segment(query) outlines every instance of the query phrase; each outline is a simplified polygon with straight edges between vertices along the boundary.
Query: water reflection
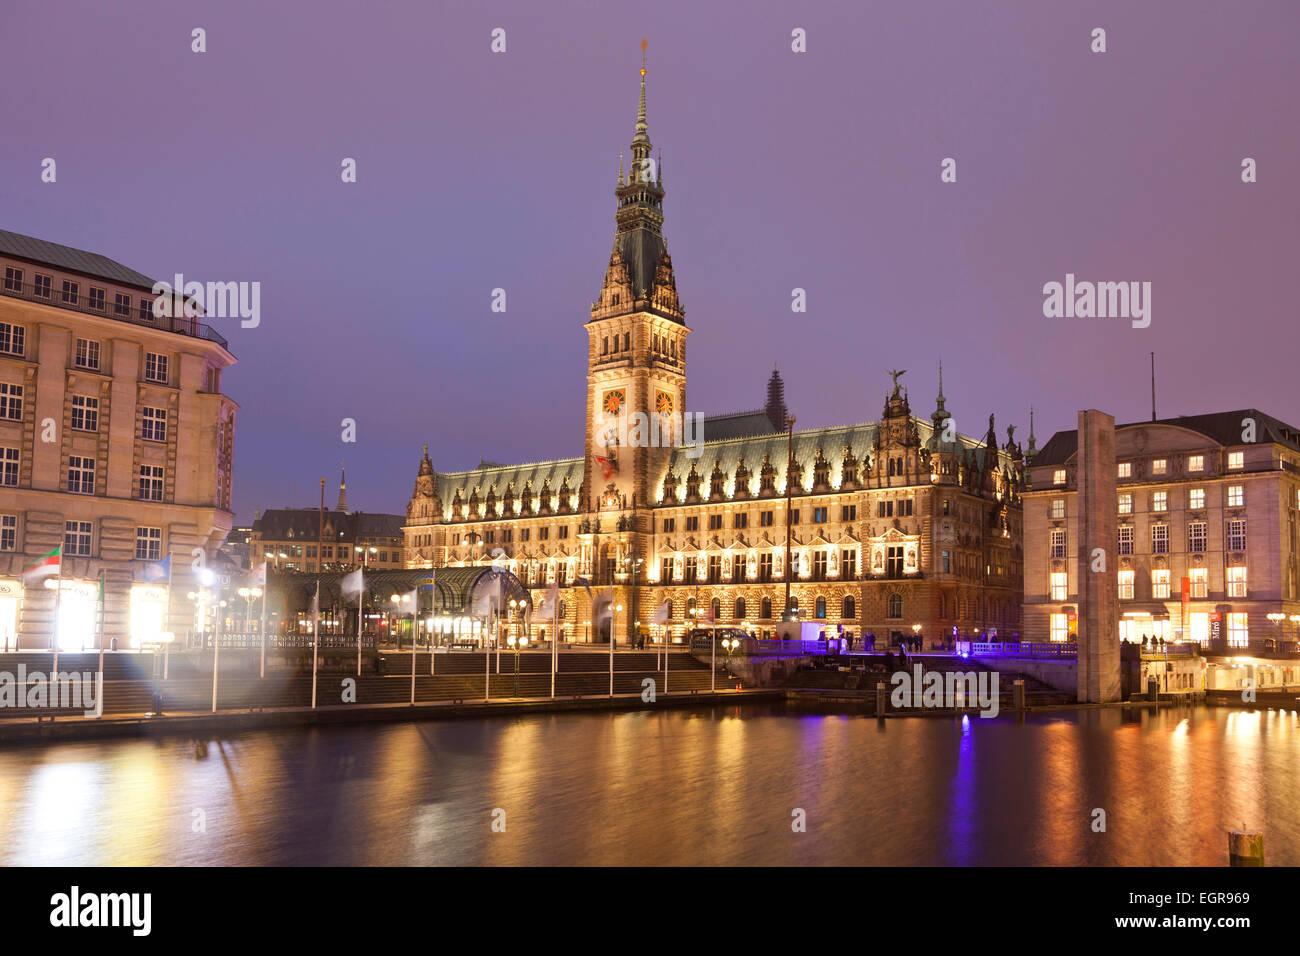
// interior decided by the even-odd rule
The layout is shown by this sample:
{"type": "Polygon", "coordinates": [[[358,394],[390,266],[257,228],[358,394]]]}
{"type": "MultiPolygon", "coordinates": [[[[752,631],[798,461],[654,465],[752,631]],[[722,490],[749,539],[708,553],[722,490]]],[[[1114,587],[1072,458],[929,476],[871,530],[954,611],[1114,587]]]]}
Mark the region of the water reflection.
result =
{"type": "Polygon", "coordinates": [[[636,865],[1001,864],[1225,865],[1227,828],[1247,824],[1265,829],[1269,864],[1300,865],[1300,751],[1296,713],[1192,709],[1063,713],[1022,718],[889,720],[732,707],[713,710],[558,715],[265,732],[206,742],[129,740],[11,748],[0,754],[0,862],[6,865],[257,864],[425,865],[610,864],[636,865]],[[796,808],[806,813],[807,832],[790,827],[796,808]],[[1105,833],[1093,831],[1095,808],[1106,813],[1105,833]],[[504,815],[504,833],[491,829],[496,811],[504,815]]]}

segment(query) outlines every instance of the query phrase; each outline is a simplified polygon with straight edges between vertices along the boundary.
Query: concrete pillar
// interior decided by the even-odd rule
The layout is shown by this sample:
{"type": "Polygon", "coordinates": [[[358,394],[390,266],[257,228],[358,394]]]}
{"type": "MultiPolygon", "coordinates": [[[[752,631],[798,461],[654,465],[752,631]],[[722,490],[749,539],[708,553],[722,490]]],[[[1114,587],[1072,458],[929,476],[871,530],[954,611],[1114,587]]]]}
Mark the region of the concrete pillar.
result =
{"type": "Polygon", "coordinates": [[[1077,574],[1079,603],[1077,699],[1081,702],[1112,702],[1120,699],[1120,657],[1118,632],[1116,451],[1114,417],[1096,410],[1084,410],[1078,414],[1078,446],[1076,462],[1078,529],[1077,574]]]}

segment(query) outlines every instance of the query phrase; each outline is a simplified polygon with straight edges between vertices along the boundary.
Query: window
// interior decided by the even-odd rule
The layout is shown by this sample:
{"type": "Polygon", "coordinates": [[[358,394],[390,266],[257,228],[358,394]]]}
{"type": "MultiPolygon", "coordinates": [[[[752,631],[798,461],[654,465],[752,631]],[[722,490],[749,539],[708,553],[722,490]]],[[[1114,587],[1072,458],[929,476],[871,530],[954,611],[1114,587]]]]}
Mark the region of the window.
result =
{"type": "Polygon", "coordinates": [[[1050,533],[1050,556],[1053,558],[1066,558],[1066,531],[1063,529],[1052,529],[1050,533]]]}
{"type": "Polygon", "coordinates": [[[559,527],[557,537],[560,539],[567,539],[569,536],[569,526],[565,525],[559,527]]]}
{"type": "Polygon", "coordinates": [[[814,617],[817,619],[826,619],[826,601],[824,596],[818,596],[815,601],[814,610],[814,617]]]}
{"type": "Polygon", "coordinates": [[[813,523],[824,523],[827,521],[828,509],[825,507],[815,507],[813,510],[813,523]]]}
{"type": "Polygon", "coordinates": [[[41,298],[48,299],[52,297],[51,281],[51,277],[47,275],[38,274],[34,274],[34,282],[33,291],[35,296],[41,298]]]}
{"type": "Polygon", "coordinates": [[[827,575],[828,563],[828,558],[826,550],[817,550],[813,556],[813,576],[815,580],[825,580],[827,575]]]}
{"type": "Polygon", "coordinates": [[[1204,553],[1207,548],[1207,523],[1203,521],[1195,521],[1188,524],[1188,552],[1193,553],[1204,553]]]}
{"type": "Polygon", "coordinates": [[[542,527],[537,530],[539,531],[538,538],[541,541],[549,540],[550,528],[548,527],[542,527]]]}
{"type": "Polygon", "coordinates": [[[886,550],[886,567],[887,575],[892,578],[901,578],[903,575],[903,570],[904,550],[902,546],[888,546],[886,550]]]}
{"type": "Polygon", "coordinates": [[[774,521],[774,512],[770,510],[760,512],[760,526],[765,527],[773,526],[774,521]]]}
{"type": "Polygon", "coordinates": [[[1066,471],[1063,469],[1058,469],[1053,471],[1053,484],[1057,486],[1062,486],[1066,484],[1066,471]]]}
{"type": "Polygon", "coordinates": [[[1246,519],[1232,519],[1228,521],[1227,538],[1227,550],[1232,551],[1246,551],[1246,519]]]}
{"type": "Polygon", "coordinates": [[[152,561],[158,561],[161,557],[161,529],[150,527],[137,527],[135,555],[136,559],[152,561]]]}
{"type": "Polygon", "coordinates": [[[1166,569],[1152,570],[1152,598],[1156,600],[1167,600],[1170,596],[1170,571],[1166,569]]]}
{"type": "Polygon", "coordinates": [[[1156,459],[1152,461],[1152,475],[1163,475],[1167,473],[1167,459],[1156,459]]]}
{"type": "Polygon", "coordinates": [[[684,559],[684,576],[683,580],[687,582],[693,582],[698,580],[698,563],[696,557],[689,557],[684,559]]]}
{"type": "Polygon", "coordinates": [[[759,555],[758,574],[759,581],[771,581],[773,577],[773,555],[769,553],[759,555]]]}
{"type": "Polygon", "coordinates": [[[733,518],[733,527],[737,529],[742,529],[747,528],[748,518],[748,513],[736,513],[733,518]]]}
{"type": "Polygon", "coordinates": [[[1188,457],[1188,472],[1200,472],[1204,471],[1204,455],[1192,455],[1188,457]]]}
{"type": "Polygon", "coordinates": [[[841,521],[852,521],[856,520],[856,505],[845,505],[841,507],[841,521]]]}
{"type": "Polygon", "coordinates": [[[17,292],[21,292],[24,274],[23,270],[7,266],[5,270],[4,287],[6,291],[17,292]]]}
{"type": "Polygon", "coordinates": [[[675,518],[665,518],[662,522],[662,529],[663,533],[673,533],[675,530],[675,518]]]}
{"type": "Polygon", "coordinates": [[[710,514],[708,517],[708,526],[709,530],[721,530],[723,523],[723,514],[710,514]]]}
{"type": "Polygon", "coordinates": [[[159,466],[142,465],[139,474],[139,498],[142,500],[159,501],[163,500],[163,468],[159,466]]]}
{"type": "Polygon", "coordinates": [[[0,419],[15,421],[21,421],[23,402],[23,386],[6,383],[0,383],[0,419]]]}
{"type": "Polygon", "coordinates": [[[78,556],[89,556],[91,552],[91,541],[92,527],[90,522],[80,521],[65,521],[64,554],[78,556]]]}
{"type": "Polygon", "coordinates": [[[856,563],[857,553],[853,550],[845,550],[841,552],[841,577],[848,580],[855,579],[857,574],[856,563]]]}
{"type": "Polygon", "coordinates": [[[168,356],[156,353],[146,353],[144,378],[148,381],[165,384],[168,382],[168,356]]]}
{"type": "Polygon", "coordinates": [[[1245,648],[1249,646],[1248,615],[1244,612],[1233,612],[1228,614],[1228,646],[1245,648]]]}
{"type": "Polygon", "coordinates": [[[1247,569],[1243,566],[1227,567],[1227,592],[1229,598],[1243,598],[1247,596],[1247,569]]]}
{"type": "Polygon", "coordinates": [[[19,473],[19,448],[0,448],[0,486],[17,486],[19,473]]]}
{"type": "Polygon", "coordinates": [[[79,456],[69,456],[67,491],[82,494],[94,494],[94,482],[95,460],[91,458],[79,456]]]}
{"type": "Polygon", "coordinates": [[[851,595],[846,595],[843,599],[841,617],[847,620],[853,620],[856,616],[856,603],[855,598],[851,595]]]}
{"type": "Polygon", "coordinates": [[[887,616],[892,619],[897,619],[903,617],[903,596],[897,592],[889,595],[888,601],[887,616]]]}
{"type": "Polygon", "coordinates": [[[17,515],[0,515],[0,551],[12,551],[16,550],[17,515]]]}
{"type": "Polygon", "coordinates": [[[889,501],[878,501],[878,517],[893,517],[893,500],[889,501]]]}
{"type": "Polygon", "coordinates": [[[62,283],[62,293],[61,297],[64,304],[77,305],[79,297],[79,284],[65,279],[62,283]]]}
{"type": "Polygon", "coordinates": [[[772,607],[771,598],[766,596],[761,599],[760,610],[760,617],[763,619],[772,619],[772,607]]]}
{"type": "Polygon", "coordinates": [[[1167,503],[1168,493],[1164,491],[1152,492],[1151,503],[1151,510],[1154,512],[1164,512],[1168,510],[1167,503]]]}
{"type": "Polygon", "coordinates": [[[1121,525],[1118,529],[1118,555],[1132,555],[1134,552],[1134,529],[1132,525],[1121,525]]]}
{"type": "Polygon", "coordinates": [[[1060,520],[1065,518],[1065,503],[1064,499],[1054,499],[1051,504],[1050,517],[1056,520],[1060,520]]]}
{"type": "Polygon", "coordinates": [[[951,552],[945,549],[941,554],[941,572],[946,574],[951,573],[951,552]]]}
{"type": "Polygon", "coordinates": [[[1230,452],[1228,458],[1228,469],[1240,469],[1244,468],[1244,452],[1237,451],[1235,452],[1230,452]]]}
{"type": "Polygon", "coordinates": [[[720,583],[722,578],[721,569],[721,556],[716,554],[708,556],[707,571],[707,581],[714,584],[720,583]]]}
{"type": "Polygon", "coordinates": [[[145,299],[139,299],[137,316],[139,321],[152,322],[155,318],[153,314],[153,304],[151,300],[145,299]]]}
{"type": "Polygon", "coordinates": [[[1190,597],[1203,599],[1208,596],[1208,571],[1204,568],[1194,568],[1190,570],[1190,597]]]}
{"type": "Polygon", "coordinates": [[[1189,509],[1201,509],[1205,507],[1205,494],[1204,489],[1191,489],[1189,492],[1189,509]]]}
{"type": "Polygon", "coordinates": [[[1130,478],[1132,471],[1132,465],[1128,462],[1123,462],[1118,464],[1118,478],[1130,478]]]}
{"type": "Polygon", "coordinates": [[[791,525],[796,525],[800,523],[800,509],[791,509],[789,513],[790,518],[789,518],[791,525]]]}
{"type": "Polygon", "coordinates": [[[1118,513],[1122,515],[1127,514],[1132,514],[1133,508],[1133,498],[1131,493],[1119,494],[1118,507],[1118,513]]]}
{"type": "Polygon", "coordinates": [[[1122,600],[1130,600],[1134,598],[1134,592],[1135,572],[1130,569],[1126,570],[1120,570],[1118,574],[1118,597],[1122,600]]]}
{"type": "Polygon", "coordinates": [[[100,367],[100,342],[92,340],[77,338],[76,343],[75,365],[79,368],[98,371],[100,367]]]}
{"type": "Polygon", "coordinates": [[[1241,507],[1244,503],[1244,495],[1243,486],[1239,485],[1233,485],[1228,487],[1228,507],[1241,507]]]}
{"type": "Polygon", "coordinates": [[[1068,619],[1066,613],[1054,613],[1050,615],[1050,641],[1060,643],[1068,641],[1068,619]]]}
{"type": "Polygon", "coordinates": [[[106,303],[106,292],[104,288],[91,287],[89,291],[88,301],[90,308],[100,311],[104,311],[106,303]]]}
{"type": "Polygon", "coordinates": [[[0,353],[21,356],[25,354],[25,327],[15,324],[0,322],[0,353]]]}
{"type": "Polygon", "coordinates": [[[685,528],[686,532],[699,531],[699,516],[687,516],[685,519],[685,528]]]}
{"type": "Polygon", "coordinates": [[[114,315],[129,317],[131,313],[131,299],[128,293],[115,293],[114,308],[114,315]]]}
{"type": "Polygon", "coordinates": [[[79,395],[73,395],[71,406],[71,428],[75,430],[88,431],[97,431],[98,423],[98,398],[79,395]]]}
{"type": "Polygon", "coordinates": [[[1152,554],[1165,554],[1169,553],[1169,540],[1168,535],[1169,527],[1165,524],[1157,524],[1151,526],[1152,554]]]}
{"type": "Polygon", "coordinates": [[[1067,599],[1067,572],[1051,572],[1050,577],[1050,599],[1054,601],[1063,601],[1067,599]]]}
{"type": "Polygon", "coordinates": [[[166,419],[167,413],[164,409],[149,407],[143,407],[142,412],[142,439],[161,442],[166,440],[166,419]]]}
{"type": "Polygon", "coordinates": [[[747,608],[746,601],[742,596],[735,599],[733,611],[734,611],[734,618],[739,621],[743,621],[746,616],[747,608]]]}

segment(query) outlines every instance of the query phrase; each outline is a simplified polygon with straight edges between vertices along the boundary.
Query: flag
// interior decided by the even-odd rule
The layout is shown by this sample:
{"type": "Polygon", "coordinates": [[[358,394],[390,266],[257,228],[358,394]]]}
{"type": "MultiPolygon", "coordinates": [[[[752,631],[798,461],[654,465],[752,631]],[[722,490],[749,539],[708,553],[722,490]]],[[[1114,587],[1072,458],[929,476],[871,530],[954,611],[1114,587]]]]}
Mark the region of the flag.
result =
{"type": "Polygon", "coordinates": [[[558,584],[553,584],[543,595],[539,603],[535,612],[539,618],[554,616],[558,605],[558,584]]]}
{"type": "Polygon", "coordinates": [[[314,620],[319,616],[320,610],[320,584],[318,580],[310,607],[310,612],[314,620]]]}
{"type": "Polygon", "coordinates": [[[617,462],[611,459],[599,456],[593,456],[595,461],[601,468],[604,480],[608,481],[617,470],[617,462]]]}
{"type": "Polygon", "coordinates": [[[153,582],[169,578],[171,569],[171,555],[169,554],[163,561],[154,563],[147,564],[144,569],[143,576],[146,581],[153,582]]]}
{"type": "Polygon", "coordinates": [[[359,568],[343,577],[341,584],[341,590],[344,595],[355,596],[360,596],[364,590],[364,578],[362,569],[359,568]]]}
{"type": "Polygon", "coordinates": [[[97,601],[101,609],[101,614],[104,603],[105,597],[105,572],[101,570],[98,580],[97,601]]]}
{"type": "Polygon", "coordinates": [[[710,602],[708,609],[703,616],[704,620],[709,623],[713,623],[715,620],[712,602],[710,602]]]}
{"type": "Polygon", "coordinates": [[[665,600],[661,606],[655,611],[652,617],[652,623],[660,625],[665,625],[668,621],[671,608],[671,601],[665,600]]]}
{"type": "Polygon", "coordinates": [[[253,570],[251,577],[251,585],[265,588],[267,579],[267,564],[264,562],[253,570]]]}
{"type": "Polygon", "coordinates": [[[62,544],[21,571],[21,576],[29,576],[33,578],[40,578],[58,574],[61,570],[61,552],[62,544]]]}
{"type": "Polygon", "coordinates": [[[591,598],[592,594],[589,580],[582,577],[576,577],[574,583],[575,586],[582,586],[585,590],[589,598],[591,598]]]}

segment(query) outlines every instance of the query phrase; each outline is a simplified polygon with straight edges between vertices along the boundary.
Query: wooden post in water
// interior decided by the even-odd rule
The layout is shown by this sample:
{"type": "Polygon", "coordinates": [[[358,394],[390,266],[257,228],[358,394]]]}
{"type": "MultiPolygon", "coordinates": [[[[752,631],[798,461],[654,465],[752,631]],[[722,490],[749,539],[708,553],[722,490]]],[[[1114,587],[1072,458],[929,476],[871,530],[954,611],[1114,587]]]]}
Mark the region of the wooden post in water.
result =
{"type": "Polygon", "coordinates": [[[883,682],[877,682],[875,686],[875,709],[877,718],[883,719],[886,713],[887,697],[886,684],[883,682]]]}
{"type": "Polygon", "coordinates": [[[1019,711],[1025,710],[1026,699],[1025,694],[1025,685],[1023,679],[1018,679],[1013,682],[1013,709],[1019,711]]]}
{"type": "Polygon", "coordinates": [[[1230,867],[1264,867],[1264,858],[1263,835],[1262,831],[1247,829],[1244,821],[1241,829],[1228,831],[1230,867]]]}

